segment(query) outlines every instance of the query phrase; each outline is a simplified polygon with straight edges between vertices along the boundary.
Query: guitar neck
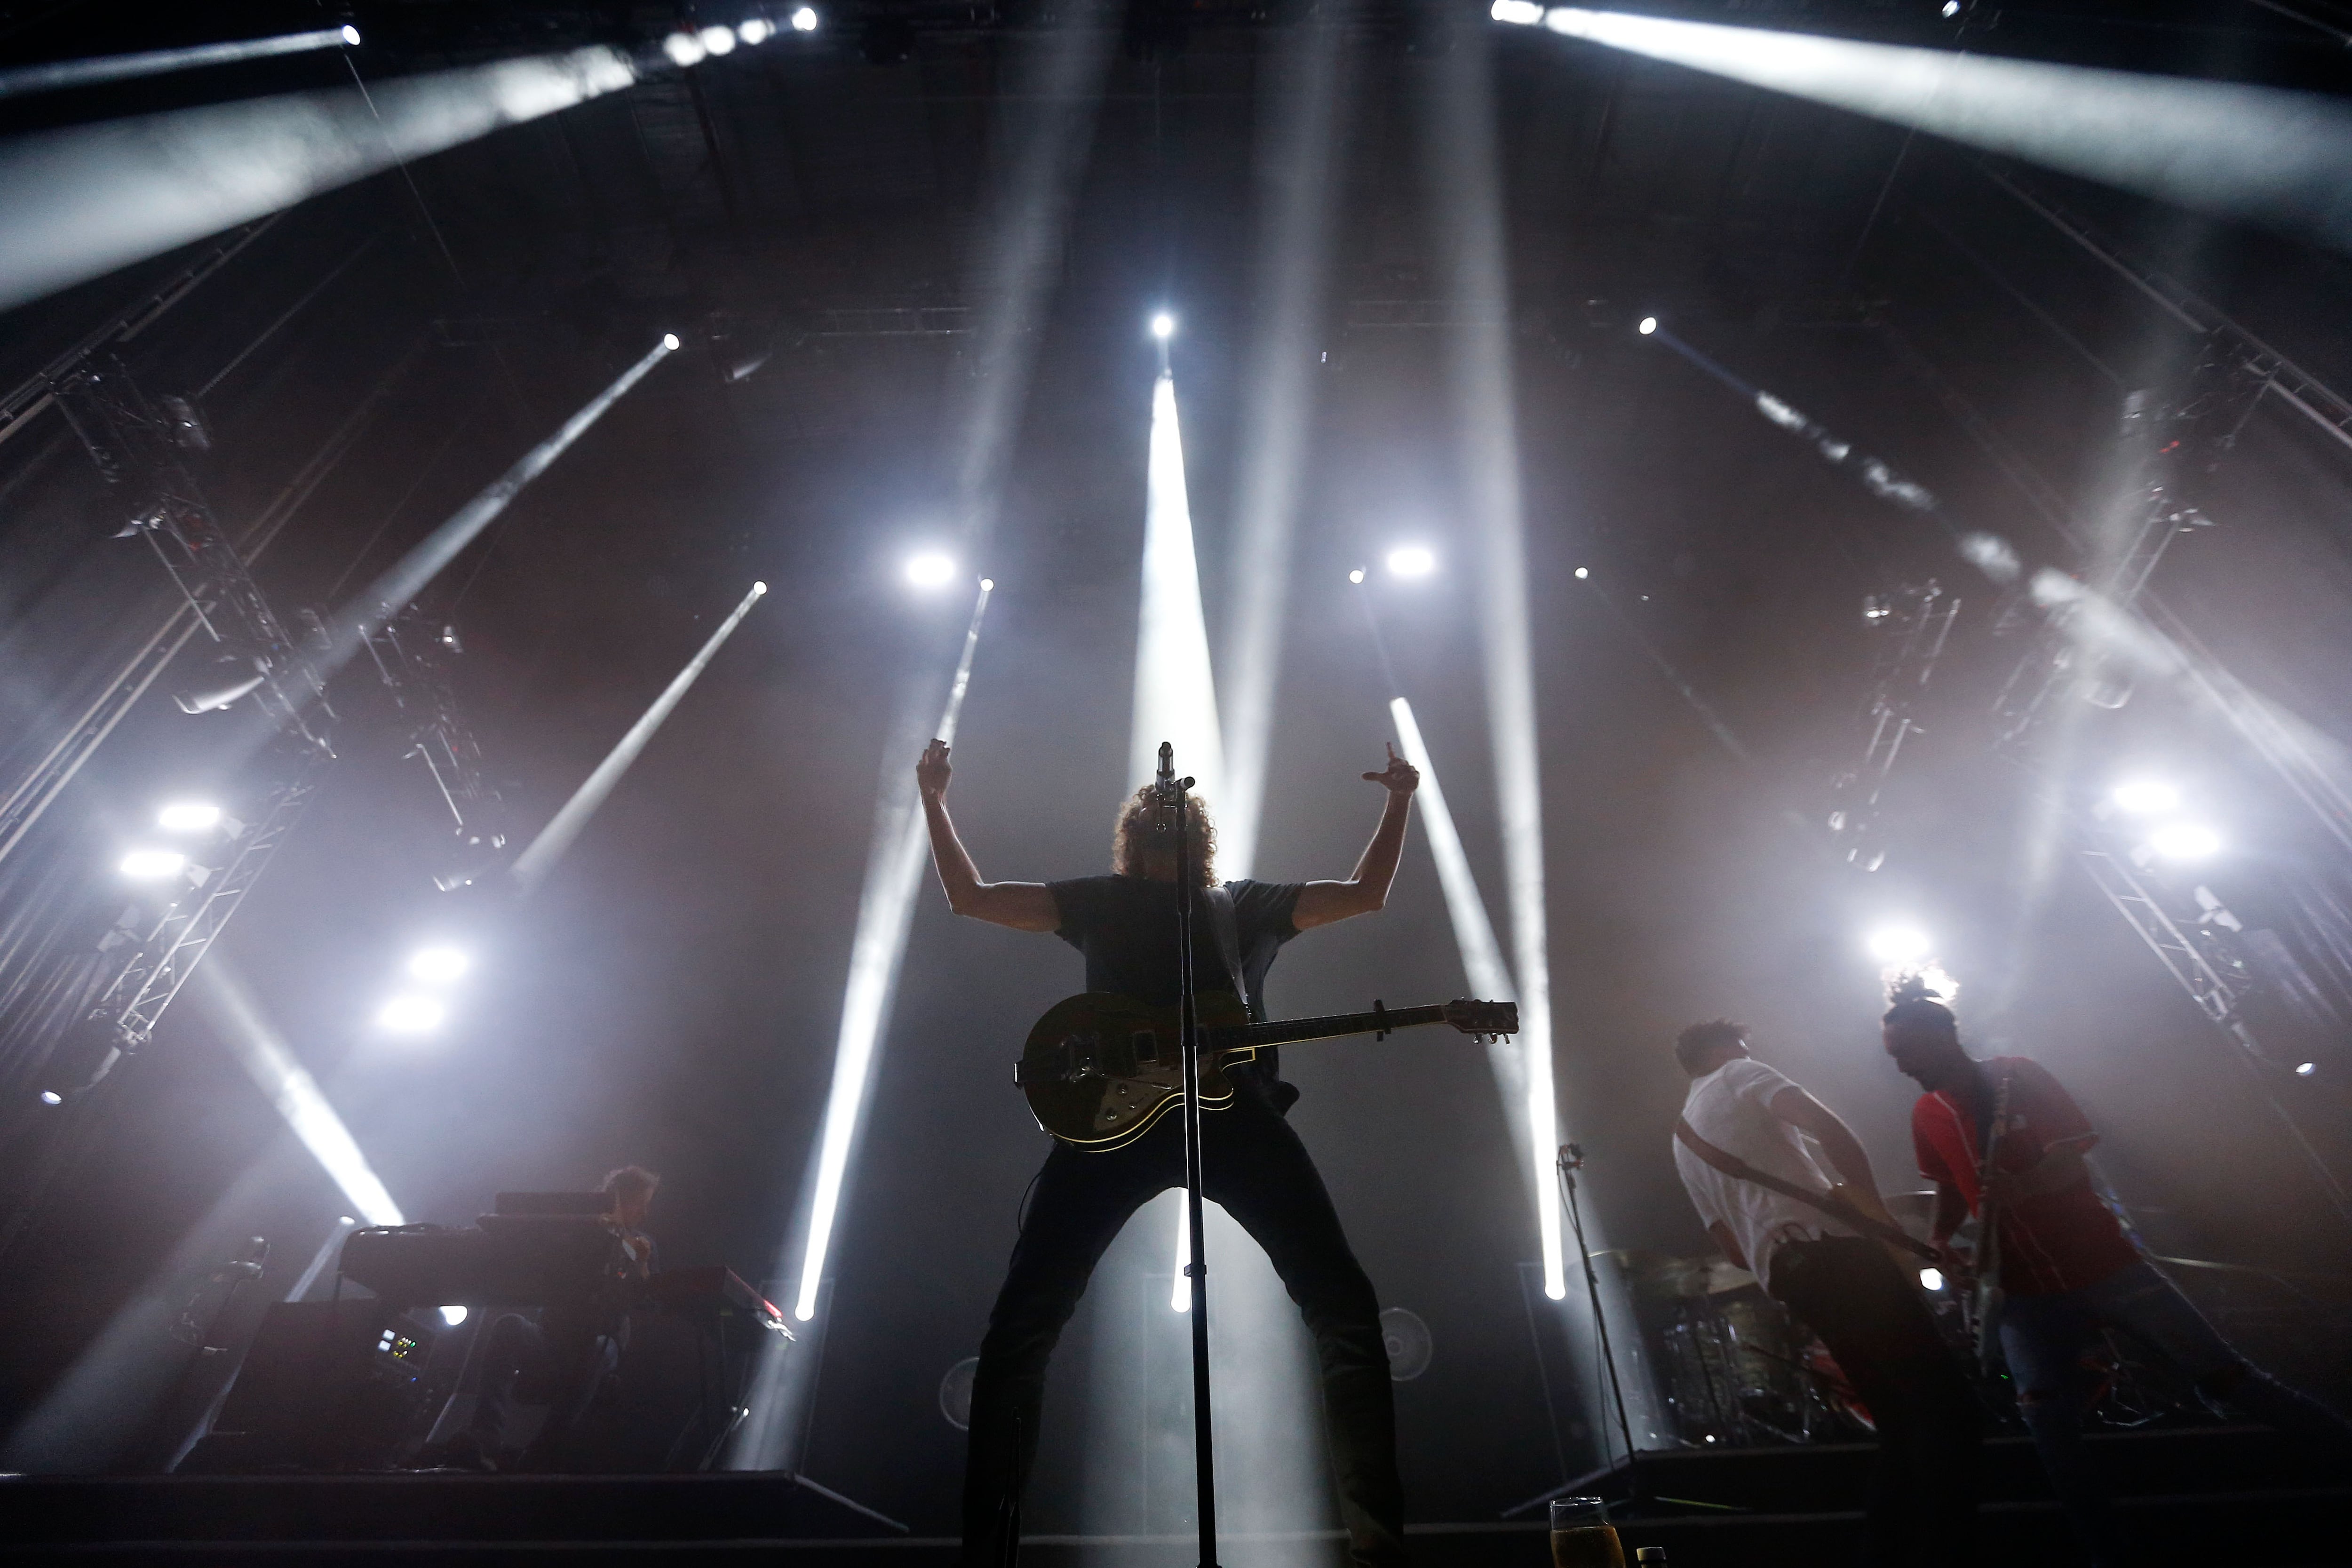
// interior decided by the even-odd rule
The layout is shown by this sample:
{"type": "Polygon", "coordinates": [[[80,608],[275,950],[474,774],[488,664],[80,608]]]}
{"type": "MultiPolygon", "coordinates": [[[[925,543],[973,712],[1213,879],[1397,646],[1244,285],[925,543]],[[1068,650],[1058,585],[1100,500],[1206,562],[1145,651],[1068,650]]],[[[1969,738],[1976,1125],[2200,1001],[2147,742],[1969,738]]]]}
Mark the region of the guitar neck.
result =
{"type": "Polygon", "coordinates": [[[1232,1030],[1221,1043],[1224,1048],[1257,1048],[1303,1041],[1378,1032],[1444,1022],[1445,1011],[1442,1005],[1423,1006],[1353,1013],[1252,1025],[1232,1030]]]}

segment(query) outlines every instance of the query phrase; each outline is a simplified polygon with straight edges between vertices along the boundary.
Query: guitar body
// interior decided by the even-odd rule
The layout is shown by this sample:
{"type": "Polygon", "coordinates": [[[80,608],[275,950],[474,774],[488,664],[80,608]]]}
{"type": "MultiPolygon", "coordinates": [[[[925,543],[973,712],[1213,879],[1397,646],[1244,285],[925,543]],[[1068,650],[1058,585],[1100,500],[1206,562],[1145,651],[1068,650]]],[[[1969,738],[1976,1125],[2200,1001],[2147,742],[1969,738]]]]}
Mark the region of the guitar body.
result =
{"type": "MultiPolygon", "coordinates": [[[[1090,1152],[1107,1152],[1132,1142],[1182,1100],[1180,1018],[1176,1006],[1146,1003],[1115,993],[1087,993],[1066,998],[1045,1014],[1030,1032],[1015,1076],[1041,1128],[1065,1142],[1090,1152]]],[[[1195,999],[1202,1039],[1201,1086],[1203,1110],[1223,1110],[1232,1105],[1234,1090],[1222,1069],[1223,1062],[1255,1055],[1252,1047],[1217,1049],[1213,1037],[1248,1026],[1247,1011],[1238,997],[1226,991],[1203,991],[1195,999]]]]}
{"type": "MultiPolygon", "coordinates": [[[[1085,993],[1058,1002],[1032,1028],[1014,1075],[1041,1128],[1066,1144],[1090,1152],[1116,1150],[1140,1137],[1183,1098],[1179,1012],[1173,1005],[1154,1005],[1114,993],[1085,993]]],[[[1367,1034],[1384,1038],[1395,1029],[1443,1023],[1473,1038],[1516,1034],[1519,1024],[1515,1003],[1465,1000],[1391,1011],[1376,1001],[1370,1012],[1253,1024],[1242,1000],[1227,990],[1200,992],[1196,1001],[1200,1036],[1202,1104],[1210,1111],[1229,1108],[1235,1093],[1223,1068],[1254,1058],[1260,1049],[1288,1043],[1367,1034]]]]}

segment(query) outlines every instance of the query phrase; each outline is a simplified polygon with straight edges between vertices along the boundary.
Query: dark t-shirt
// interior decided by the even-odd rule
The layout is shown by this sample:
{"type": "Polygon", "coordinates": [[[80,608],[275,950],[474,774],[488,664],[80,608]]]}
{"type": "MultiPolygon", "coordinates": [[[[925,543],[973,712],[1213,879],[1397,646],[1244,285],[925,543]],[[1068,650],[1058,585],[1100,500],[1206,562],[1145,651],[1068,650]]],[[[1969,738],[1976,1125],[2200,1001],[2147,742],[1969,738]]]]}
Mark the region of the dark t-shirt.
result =
{"type": "MultiPolygon", "coordinates": [[[[1110,874],[1049,883],[1062,920],[1056,933],[1086,956],[1086,989],[1120,993],[1148,1002],[1172,1003],[1176,998],[1177,917],[1174,883],[1110,874]]],[[[1291,917],[1303,884],[1242,880],[1223,884],[1233,899],[1244,993],[1253,1016],[1263,1018],[1265,977],[1281,945],[1298,933],[1291,917]]],[[[1231,988],[1207,902],[1195,901],[1192,935],[1194,984],[1201,990],[1231,988]]],[[[1255,1063],[1233,1069],[1274,1090],[1282,1109],[1296,1098],[1296,1090],[1278,1083],[1278,1058],[1269,1049],[1255,1063]]]]}

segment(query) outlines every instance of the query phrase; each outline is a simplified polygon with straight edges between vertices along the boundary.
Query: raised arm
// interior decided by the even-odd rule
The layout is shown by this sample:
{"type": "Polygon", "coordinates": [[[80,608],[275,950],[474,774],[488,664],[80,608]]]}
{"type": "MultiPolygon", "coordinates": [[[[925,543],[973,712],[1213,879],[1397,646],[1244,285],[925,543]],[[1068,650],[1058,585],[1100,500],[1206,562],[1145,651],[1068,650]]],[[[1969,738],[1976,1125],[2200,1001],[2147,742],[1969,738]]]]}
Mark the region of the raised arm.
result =
{"type": "Polygon", "coordinates": [[[1023,931],[1052,932],[1060,926],[1060,911],[1050,889],[1042,883],[983,883],[970,855],[957,835],[943,801],[951,775],[947,744],[934,739],[917,765],[917,777],[935,863],[950,908],[956,913],[1023,931]]]}
{"type": "Polygon", "coordinates": [[[1308,882],[1302,889],[1292,915],[1294,926],[1302,931],[1382,909],[1402,856],[1412,796],[1420,783],[1417,770],[1397,755],[1391,744],[1385,769],[1361,775],[1366,781],[1381,784],[1388,792],[1381,820],[1349,880],[1308,882]]]}

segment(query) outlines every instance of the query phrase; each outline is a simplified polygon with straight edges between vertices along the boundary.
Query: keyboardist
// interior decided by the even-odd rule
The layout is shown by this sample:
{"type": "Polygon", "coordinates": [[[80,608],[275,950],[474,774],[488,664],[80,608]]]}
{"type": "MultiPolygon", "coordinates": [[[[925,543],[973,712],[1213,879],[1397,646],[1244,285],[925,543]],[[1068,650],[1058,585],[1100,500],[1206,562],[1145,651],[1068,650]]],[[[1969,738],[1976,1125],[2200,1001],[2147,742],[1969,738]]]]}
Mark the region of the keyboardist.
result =
{"type": "MultiPolygon", "coordinates": [[[[615,1292],[599,1292],[604,1300],[548,1306],[536,1321],[519,1312],[506,1312],[490,1324],[480,1356],[480,1380],[475,1407],[464,1428],[419,1459],[420,1467],[495,1470],[512,1468],[541,1469],[562,1449],[565,1438],[589,1405],[627,1342],[628,1322],[615,1292]],[[524,1448],[509,1433],[517,1403],[546,1405],[547,1412],[537,1436],[524,1448]]],[[[603,1223],[619,1237],[621,1257],[613,1285],[649,1277],[657,1265],[657,1247],[645,1226],[662,1177],[634,1163],[608,1172],[601,1187],[613,1200],[603,1223]]]]}

